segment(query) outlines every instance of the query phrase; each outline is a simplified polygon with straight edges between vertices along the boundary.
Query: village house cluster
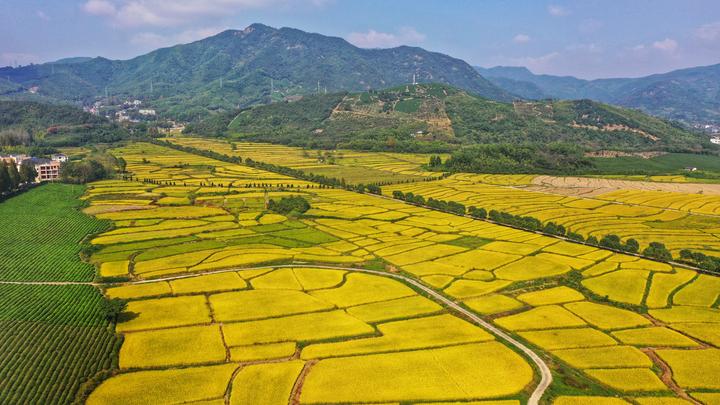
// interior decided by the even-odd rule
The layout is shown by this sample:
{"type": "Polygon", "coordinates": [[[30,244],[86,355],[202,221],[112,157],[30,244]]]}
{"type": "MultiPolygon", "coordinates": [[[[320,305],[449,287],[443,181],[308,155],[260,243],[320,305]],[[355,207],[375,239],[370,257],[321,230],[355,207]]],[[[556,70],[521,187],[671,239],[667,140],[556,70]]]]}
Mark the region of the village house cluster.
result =
{"type": "Polygon", "coordinates": [[[106,105],[101,101],[97,101],[90,106],[85,106],[84,111],[97,115],[103,115],[107,118],[119,122],[126,122],[137,123],[143,121],[152,120],[156,115],[156,110],[149,108],[142,108],[142,101],[137,99],[133,100],[127,100],[117,105],[106,105]]]}

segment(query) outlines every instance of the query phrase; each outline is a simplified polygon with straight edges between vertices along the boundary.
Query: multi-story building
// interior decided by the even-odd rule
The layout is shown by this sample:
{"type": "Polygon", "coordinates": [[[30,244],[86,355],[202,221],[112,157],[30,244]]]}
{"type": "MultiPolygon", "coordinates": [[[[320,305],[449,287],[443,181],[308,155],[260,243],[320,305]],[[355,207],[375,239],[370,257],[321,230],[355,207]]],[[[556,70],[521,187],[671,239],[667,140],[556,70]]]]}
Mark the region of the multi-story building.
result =
{"type": "Polygon", "coordinates": [[[26,160],[32,165],[33,165],[37,173],[36,182],[51,181],[58,180],[60,176],[60,167],[62,162],[66,162],[68,159],[66,155],[60,154],[52,155],[52,159],[31,157],[26,155],[0,155],[0,162],[4,162],[7,164],[15,164],[19,171],[21,166],[26,160]]]}
{"type": "Polygon", "coordinates": [[[31,162],[34,166],[37,173],[36,182],[53,181],[59,179],[60,175],[60,163],[61,162],[43,158],[31,158],[31,162]]]}

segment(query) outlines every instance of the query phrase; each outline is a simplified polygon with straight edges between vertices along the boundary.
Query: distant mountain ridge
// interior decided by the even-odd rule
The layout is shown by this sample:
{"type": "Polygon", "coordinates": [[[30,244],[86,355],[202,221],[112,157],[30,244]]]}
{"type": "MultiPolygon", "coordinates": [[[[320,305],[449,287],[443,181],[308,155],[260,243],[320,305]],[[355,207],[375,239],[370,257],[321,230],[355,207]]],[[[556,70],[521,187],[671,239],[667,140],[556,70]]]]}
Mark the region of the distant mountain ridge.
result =
{"type": "MultiPolygon", "coordinates": [[[[243,30],[228,30],[196,42],[159,49],[129,60],[112,60],[104,58],[72,58],[39,65],[0,68],[0,77],[11,80],[0,91],[17,85],[38,95],[72,102],[87,103],[105,96],[106,89],[111,96],[144,98],[163,113],[185,119],[195,118],[210,111],[223,110],[281,100],[286,96],[311,94],[319,92],[359,91],[389,87],[411,82],[414,74],[417,82],[435,82],[449,84],[490,99],[510,101],[513,96],[488,81],[464,61],[442,54],[415,47],[402,46],[389,49],[364,49],[356,47],[343,39],[286,28],[277,29],[260,24],[253,24],[243,30]]],[[[4,97],[14,96],[18,91],[6,90],[4,97]]]]}
{"type": "Polygon", "coordinates": [[[683,121],[689,123],[720,123],[720,64],[708,66],[689,68],[638,78],[627,78],[584,80],[569,76],[536,75],[524,67],[510,67],[476,68],[482,75],[495,84],[509,92],[528,99],[556,98],[561,99],[591,99],[621,106],[640,109],[650,114],[670,119],[683,121]]]}

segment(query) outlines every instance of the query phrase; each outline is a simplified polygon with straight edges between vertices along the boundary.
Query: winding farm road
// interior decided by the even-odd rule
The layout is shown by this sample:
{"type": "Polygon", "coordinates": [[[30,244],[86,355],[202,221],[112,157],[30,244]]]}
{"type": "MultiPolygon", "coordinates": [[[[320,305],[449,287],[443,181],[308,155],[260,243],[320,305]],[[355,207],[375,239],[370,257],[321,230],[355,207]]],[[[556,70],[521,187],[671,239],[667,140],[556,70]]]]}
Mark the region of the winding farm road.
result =
{"type": "MultiPolygon", "coordinates": [[[[503,331],[429,287],[414,279],[400,274],[358,268],[316,265],[311,266],[315,268],[357,272],[392,278],[414,287],[423,292],[436,302],[461,314],[471,321],[494,335],[500,340],[516,348],[526,355],[533,362],[540,373],[540,381],[532,393],[528,401],[528,405],[537,405],[545,392],[552,382],[552,374],[548,366],[540,356],[529,348],[503,331]]],[[[285,268],[298,267],[299,264],[289,265],[263,266],[248,268],[232,268],[202,273],[186,274],[149,280],[136,281],[128,284],[140,284],[174,280],[218,273],[251,270],[285,268]]]]}
{"type": "MultiPolygon", "coordinates": [[[[412,278],[399,274],[359,268],[316,265],[311,266],[315,268],[365,273],[379,276],[392,278],[411,286],[423,292],[436,302],[461,314],[471,321],[494,335],[500,340],[516,348],[526,355],[533,362],[540,373],[540,381],[532,393],[528,401],[528,405],[537,405],[545,392],[552,382],[552,374],[549,368],[542,358],[532,350],[503,331],[439,293],[433,289],[412,278]]],[[[197,277],[212,274],[240,271],[285,268],[291,268],[306,264],[292,264],[288,265],[262,266],[247,268],[229,268],[213,271],[199,273],[185,274],[154,279],[128,282],[116,284],[120,285],[143,284],[197,277]]],[[[114,283],[75,282],[7,281],[0,281],[1,284],[48,285],[86,285],[98,287],[105,287],[115,285],[114,283]]]]}

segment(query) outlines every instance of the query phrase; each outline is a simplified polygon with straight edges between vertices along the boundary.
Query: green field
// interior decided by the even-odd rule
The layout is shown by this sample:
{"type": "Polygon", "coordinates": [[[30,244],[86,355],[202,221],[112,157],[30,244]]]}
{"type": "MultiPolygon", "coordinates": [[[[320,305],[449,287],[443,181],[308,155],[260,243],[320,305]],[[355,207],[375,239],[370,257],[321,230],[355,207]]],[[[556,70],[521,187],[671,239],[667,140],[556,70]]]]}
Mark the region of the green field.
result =
{"type": "Polygon", "coordinates": [[[95,272],[92,266],[81,261],[78,256],[81,249],[80,242],[89,234],[99,232],[108,227],[107,222],[95,219],[84,214],[77,209],[83,204],[78,198],[84,193],[84,187],[56,184],[49,184],[16,197],[0,204],[0,261],[0,280],[7,281],[91,281],[95,272]]]}
{"type": "MultiPolygon", "coordinates": [[[[73,403],[83,390],[83,384],[115,367],[119,342],[101,310],[102,296],[96,288],[88,285],[24,285],[0,284],[0,404],[36,403],[49,404],[73,403]]],[[[95,269],[80,260],[78,242],[87,234],[104,228],[105,224],[78,211],[80,201],[76,198],[84,192],[84,187],[53,184],[34,189],[0,204],[0,230],[2,241],[0,273],[5,280],[55,281],[60,280],[91,280],[95,269]]]]}

